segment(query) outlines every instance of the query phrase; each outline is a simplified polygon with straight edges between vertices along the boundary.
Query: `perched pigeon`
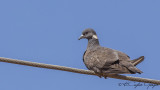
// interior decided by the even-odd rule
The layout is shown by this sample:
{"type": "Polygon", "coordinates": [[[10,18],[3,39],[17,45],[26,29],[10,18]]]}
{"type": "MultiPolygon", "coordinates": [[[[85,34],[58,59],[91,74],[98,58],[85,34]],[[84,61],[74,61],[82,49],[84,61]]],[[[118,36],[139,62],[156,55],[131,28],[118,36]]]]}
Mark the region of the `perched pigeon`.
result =
{"type": "Polygon", "coordinates": [[[130,60],[130,57],[124,53],[113,49],[102,47],[100,46],[98,38],[96,33],[93,29],[89,28],[83,31],[81,36],[80,36],[79,40],[84,38],[87,39],[88,39],[88,44],[87,49],[84,54],[83,57],[83,61],[88,69],[91,70],[92,70],[100,77],[107,73],[112,74],[133,74],[137,73],[141,74],[143,72],[134,66],[138,65],[137,64],[144,60],[144,56],[142,56],[139,58],[134,60],[130,60]]]}

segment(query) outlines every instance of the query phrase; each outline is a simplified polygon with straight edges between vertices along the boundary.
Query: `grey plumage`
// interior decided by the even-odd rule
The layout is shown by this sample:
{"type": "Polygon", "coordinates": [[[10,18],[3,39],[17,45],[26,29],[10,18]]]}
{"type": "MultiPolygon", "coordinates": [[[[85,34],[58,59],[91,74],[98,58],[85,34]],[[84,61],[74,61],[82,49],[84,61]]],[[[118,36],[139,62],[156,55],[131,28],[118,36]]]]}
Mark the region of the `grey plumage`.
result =
{"type": "Polygon", "coordinates": [[[144,56],[142,56],[138,58],[131,61],[131,63],[135,66],[142,62],[144,60],[144,56]]]}
{"type": "Polygon", "coordinates": [[[111,73],[112,74],[129,74],[142,73],[142,71],[135,67],[136,65],[144,60],[144,56],[143,56],[139,58],[134,60],[130,60],[130,57],[124,53],[113,49],[102,47],[100,46],[98,38],[95,31],[94,30],[89,28],[83,31],[81,37],[80,36],[79,40],[84,38],[87,39],[88,39],[88,44],[87,49],[84,54],[83,57],[83,61],[86,66],[89,70],[92,70],[100,76],[103,74],[111,73]]]}

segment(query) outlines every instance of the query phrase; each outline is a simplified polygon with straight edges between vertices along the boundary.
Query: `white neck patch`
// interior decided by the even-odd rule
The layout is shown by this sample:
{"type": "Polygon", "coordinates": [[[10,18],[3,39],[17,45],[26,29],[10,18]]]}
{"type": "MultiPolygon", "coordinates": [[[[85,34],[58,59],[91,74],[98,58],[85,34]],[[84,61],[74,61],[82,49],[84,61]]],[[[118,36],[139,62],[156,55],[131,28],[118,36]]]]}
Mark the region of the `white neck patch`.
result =
{"type": "Polygon", "coordinates": [[[97,35],[93,35],[92,38],[98,39],[97,35]]]}

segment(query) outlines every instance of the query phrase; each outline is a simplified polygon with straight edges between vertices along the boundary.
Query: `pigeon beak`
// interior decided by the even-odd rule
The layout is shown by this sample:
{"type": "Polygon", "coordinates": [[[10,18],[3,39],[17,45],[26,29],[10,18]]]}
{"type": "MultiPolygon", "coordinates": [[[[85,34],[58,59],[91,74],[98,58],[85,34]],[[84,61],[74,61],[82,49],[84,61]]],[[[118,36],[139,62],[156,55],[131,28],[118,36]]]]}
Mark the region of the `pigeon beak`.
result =
{"type": "Polygon", "coordinates": [[[85,38],[84,37],[84,35],[81,35],[78,40],[85,38]]]}

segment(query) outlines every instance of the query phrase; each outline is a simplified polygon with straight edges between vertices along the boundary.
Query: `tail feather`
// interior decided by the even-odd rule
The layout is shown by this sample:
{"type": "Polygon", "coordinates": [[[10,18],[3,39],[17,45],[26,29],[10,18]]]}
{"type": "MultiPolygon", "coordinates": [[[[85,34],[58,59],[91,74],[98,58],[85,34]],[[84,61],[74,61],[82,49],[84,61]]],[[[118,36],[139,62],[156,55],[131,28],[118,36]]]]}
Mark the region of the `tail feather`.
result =
{"type": "Polygon", "coordinates": [[[138,65],[140,63],[144,60],[144,56],[142,56],[138,58],[131,61],[131,64],[132,62],[134,66],[138,65]]]}
{"type": "Polygon", "coordinates": [[[128,68],[130,72],[131,70],[131,73],[135,74],[133,73],[140,73],[138,74],[144,73],[142,71],[135,67],[130,67],[128,68]]]}

